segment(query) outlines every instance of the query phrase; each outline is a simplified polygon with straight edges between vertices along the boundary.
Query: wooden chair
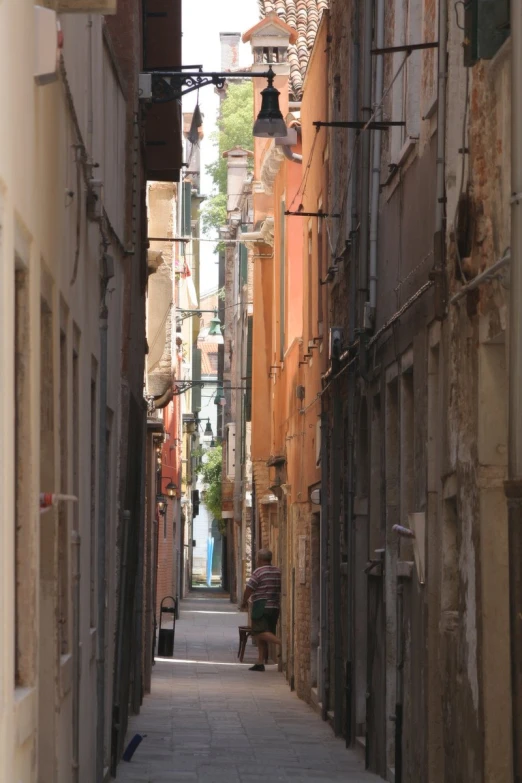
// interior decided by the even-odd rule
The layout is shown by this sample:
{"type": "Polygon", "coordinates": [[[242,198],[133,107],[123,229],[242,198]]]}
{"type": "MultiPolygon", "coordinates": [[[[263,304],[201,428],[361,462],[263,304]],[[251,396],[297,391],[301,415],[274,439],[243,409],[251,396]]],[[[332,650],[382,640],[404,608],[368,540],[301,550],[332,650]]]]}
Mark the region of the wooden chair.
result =
{"type": "Polygon", "coordinates": [[[244,655],[248,639],[251,635],[252,630],[250,626],[239,626],[239,640],[238,657],[241,664],[243,661],[244,655]]]}

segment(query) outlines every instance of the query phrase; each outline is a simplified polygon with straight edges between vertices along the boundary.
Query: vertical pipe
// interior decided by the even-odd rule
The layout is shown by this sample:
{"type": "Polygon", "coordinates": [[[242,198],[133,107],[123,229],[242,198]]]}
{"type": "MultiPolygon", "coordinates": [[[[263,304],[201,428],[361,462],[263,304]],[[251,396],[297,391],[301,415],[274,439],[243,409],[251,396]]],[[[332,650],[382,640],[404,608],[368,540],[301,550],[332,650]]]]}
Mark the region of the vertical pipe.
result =
{"type": "Polygon", "coordinates": [[[336,735],[340,735],[342,730],[343,678],[342,650],[341,605],[341,580],[340,567],[341,545],[340,534],[341,494],[341,463],[343,434],[342,427],[342,398],[338,390],[333,396],[333,421],[331,467],[331,495],[330,542],[332,577],[332,603],[334,639],[334,731],[336,735]]]}
{"type": "Polygon", "coordinates": [[[291,595],[292,598],[291,603],[291,669],[290,690],[295,690],[295,566],[292,570],[291,595]]]}
{"type": "Polygon", "coordinates": [[[135,652],[135,674],[133,691],[131,695],[133,712],[137,713],[141,705],[143,688],[143,615],[145,568],[145,513],[146,479],[145,460],[147,429],[146,420],[144,416],[142,424],[143,433],[142,438],[140,499],[138,523],[139,527],[138,536],[138,559],[135,602],[135,637],[136,641],[135,652]]]}
{"type": "Polygon", "coordinates": [[[445,164],[446,142],[446,100],[447,78],[447,39],[448,35],[447,26],[448,22],[447,13],[447,0],[439,0],[439,27],[438,36],[439,40],[438,53],[438,91],[437,114],[437,152],[436,175],[436,199],[435,232],[441,236],[444,225],[445,207],[445,164]]]}
{"type": "Polygon", "coordinates": [[[111,774],[115,777],[119,756],[119,747],[121,739],[122,721],[122,677],[124,616],[127,603],[126,590],[126,581],[129,521],[131,516],[129,511],[123,511],[123,517],[121,547],[121,558],[119,576],[116,634],[115,645],[115,661],[113,685],[112,729],[111,750],[111,774]]]}
{"type": "MultiPolygon", "coordinates": [[[[369,238],[369,197],[370,175],[370,147],[371,135],[370,131],[363,131],[361,145],[361,197],[360,220],[359,267],[359,306],[358,311],[360,328],[364,328],[365,317],[365,308],[368,291],[368,260],[369,238]]],[[[362,80],[362,120],[368,122],[372,114],[372,53],[373,23],[372,2],[367,0],[364,7],[363,51],[362,56],[363,67],[362,80]]]]}
{"type": "Polygon", "coordinates": [[[108,331],[108,310],[105,301],[106,282],[105,283],[101,301],[99,321],[100,339],[100,377],[99,424],[98,503],[97,548],[97,653],[96,657],[97,669],[97,716],[96,739],[96,783],[103,783],[104,777],[105,749],[105,620],[106,582],[106,553],[107,539],[106,535],[107,517],[107,413],[107,353],[108,331]]]}
{"type": "MultiPolygon", "coordinates": [[[[380,188],[382,130],[375,130],[373,134],[372,175],[372,185],[370,219],[370,253],[369,276],[369,296],[370,314],[373,321],[375,315],[377,292],[377,268],[380,188]]],[[[384,0],[376,0],[375,46],[381,50],[384,46],[384,29],[385,17],[384,0]]],[[[375,91],[374,102],[377,107],[381,104],[383,95],[384,63],[384,55],[376,55],[375,62],[375,91]]],[[[375,121],[382,121],[382,107],[376,109],[375,121]]]]}
{"type": "Polygon", "coordinates": [[[73,783],[77,783],[79,779],[79,758],[80,736],[80,686],[81,668],[80,657],[81,653],[80,632],[80,580],[81,576],[80,569],[80,549],[81,539],[77,530],[73,530],[71,534],[72,560],[73,571],[72,575],[73,581],[73,702],[73,783]]]}
{"type": "Polygon", "coordinates": [[[395,783],[402,783],[402,738],[403,716],[403,667],[404,663],[403,658],[404,654],[403,643],[403,585],[400,580],[397,587],[397,642],[396,649],[397,653],[396,670],[396,702],[395,725],[395,783]]]}
{"type": "MultiPolygon", "coordinates": [[[[346,733],[345,738],[347,747],[351,745],[353,732],[352,722],[353,704],[353,589],[354,585],[353,538],[354,438],[354,371],[349,368],[347,382],[347,416],[348,438],[346,477],[346,525],[347,587],[346,603],[347,609],[347,651],[346,674],[346,733]]],[[[358,0],[354,10],[353,35],[353,47],[351,88],[351,114],[356,118],[359,113],[359,74],[360,52],[359,32],[360,18],[360,4],[358,0]]],[[[357,197],[358,191],[358,169],[354,162],[351,178],[351,259],[357,258],[357,228],[359,220],[359,214],[357,197]]],[[[353,343],[355,336],[356,312],[357,301],[355,265],[352,260],[350,267],[349,344],[353,343]]],[[[353,145],[356,137],[354,131],[353,145]]]]}
{"type": "Polygon", "coordinates": [[[328,559],[328,511],[327,472],[328,468],[327,437],[328,416],[324,409],[324,401],[322,396],[321,429],[321,508],[320,531],[320,568],[321,572],[320,591],[320,642],[321,646],[320,699],[322,707],[322,720],[327,720],[329,692],[329,668],[328,609],[328,586],[329,582],[328,559]]]}
{"type": "Polygon", "coordinates": [[[522,140],[522,5],[519,0],[511,0],[512,70],[512,104],[511,207],[511,272],[509,330],[509,423],[508,431],[509,465],[509,479],[506,483],[506,492],[508,503],[511,643],[514,779],[516,783],[522,783],[522,391],[521,386],[522,370],[522,140]]]}

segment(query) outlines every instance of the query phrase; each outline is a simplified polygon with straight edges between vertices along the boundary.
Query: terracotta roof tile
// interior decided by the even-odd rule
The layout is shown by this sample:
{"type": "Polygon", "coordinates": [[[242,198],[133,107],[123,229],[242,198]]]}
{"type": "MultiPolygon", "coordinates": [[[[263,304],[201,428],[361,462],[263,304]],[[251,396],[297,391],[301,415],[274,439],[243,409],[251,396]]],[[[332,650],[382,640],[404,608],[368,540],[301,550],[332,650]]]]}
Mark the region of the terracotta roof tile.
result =
{"type": "Polygon", "coordinates": [[[302,96],[302,90],[310,53],[316,37],[322,12],[328,8],[328,0],[258,0],[262,17],[275,12],[284,22],[297,31],[297,41],[288,47],[288,55],[290,66],[290,79],[293,93],[295,98],[300,100],[302,96]]]}

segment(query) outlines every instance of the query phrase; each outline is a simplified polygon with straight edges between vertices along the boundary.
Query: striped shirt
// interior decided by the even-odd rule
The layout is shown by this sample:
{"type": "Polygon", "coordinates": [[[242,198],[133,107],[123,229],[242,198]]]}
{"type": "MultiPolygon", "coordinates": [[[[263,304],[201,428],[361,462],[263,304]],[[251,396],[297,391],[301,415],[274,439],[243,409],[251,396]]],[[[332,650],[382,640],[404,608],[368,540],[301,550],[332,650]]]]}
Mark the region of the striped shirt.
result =
{"type": "Polygon", "coordinates": [[[254,591],[252,598],[254,602],[261,599],[266,600],[265,609],[280,609],[281,573],[280,568],[270,565],[258,567],[247,581],[247,586],[254,591]]]}

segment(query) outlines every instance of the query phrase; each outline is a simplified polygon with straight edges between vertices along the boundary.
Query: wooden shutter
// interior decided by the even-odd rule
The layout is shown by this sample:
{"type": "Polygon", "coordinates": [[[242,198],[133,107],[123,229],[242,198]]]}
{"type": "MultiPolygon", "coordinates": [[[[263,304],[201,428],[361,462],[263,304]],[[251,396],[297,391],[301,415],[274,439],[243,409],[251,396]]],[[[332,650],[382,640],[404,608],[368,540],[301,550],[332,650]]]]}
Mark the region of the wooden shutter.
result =
{"type": "Polygon", "coordinates": [[[252,392],[251,388],[252,384],[252,352],[253,330],[253,316],[248,316],[247,335],[247,344],[246,367],[246,375],[244,381],[247,388],[244,395],[245,403],[245,420],[249,422],[252,418],[252,392]]]}
{"type": "MultiPolygon", "coordinates": [[[[145,110],[145,130],[147,154],[147,179],[159,181],[179,182],[182,163],[182,121],[180,100],[165,103],[146,105],[145,110]]],[[[143,59],[143,67],[145,71],[156,70],[176,70],[181,64],[181,0],[144,0],[143,59]]]]}
{"type": "Polygon", "coordinates": [[[466,0],[465,7],[465,27],[464,62],[465,66],[471,66],[480,59],[492,59],[510,33],[510,0],[466,0]]]}

